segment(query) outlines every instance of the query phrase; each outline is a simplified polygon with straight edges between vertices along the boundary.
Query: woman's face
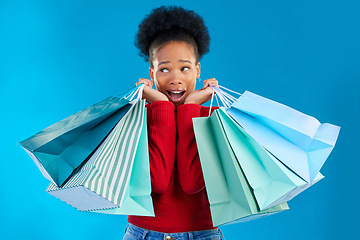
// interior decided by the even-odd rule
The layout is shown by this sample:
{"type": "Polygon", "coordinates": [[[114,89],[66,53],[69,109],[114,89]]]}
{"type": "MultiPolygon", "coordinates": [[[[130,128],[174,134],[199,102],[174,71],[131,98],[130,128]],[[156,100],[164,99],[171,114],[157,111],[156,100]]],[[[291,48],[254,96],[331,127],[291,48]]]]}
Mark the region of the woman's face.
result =
{"type": "Polygon", "coordinates": [[[155,83],[156,89],[166,95],[169,100],[176,106],[182,105],[188,95],[195,90],[196,79],[200,77],[200,63],[196,61],[196,59],[193,46],[184,42],[174,42],[174,41],[158,47],[155,51],[152,65],[149,69],[151,80],[155,83]]]}

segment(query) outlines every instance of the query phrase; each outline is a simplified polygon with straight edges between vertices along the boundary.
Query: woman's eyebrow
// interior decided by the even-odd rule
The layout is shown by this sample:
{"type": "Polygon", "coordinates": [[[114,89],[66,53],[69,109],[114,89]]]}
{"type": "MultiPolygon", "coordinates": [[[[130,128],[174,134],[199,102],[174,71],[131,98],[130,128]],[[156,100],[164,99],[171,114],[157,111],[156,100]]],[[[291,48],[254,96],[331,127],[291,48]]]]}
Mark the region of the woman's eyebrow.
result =
{"type": "Polygon", "coordinates": [[[192,62],[188,60],[184,60],[180,59],[179,62],[184,62],[192,64],[192,62]]]}
{"type": "Polygon", "coordinates": [[[162,65],[160,64],[165,64],[171,62],[169,61],[164,61],[160,62],[158,66],[162,65]]]}
{"type": "Polygon", "coordinates": [[[161,66],[159,65],[170,63],[170,61],[163,61],[159,63],[158,66],[161,66]]]}

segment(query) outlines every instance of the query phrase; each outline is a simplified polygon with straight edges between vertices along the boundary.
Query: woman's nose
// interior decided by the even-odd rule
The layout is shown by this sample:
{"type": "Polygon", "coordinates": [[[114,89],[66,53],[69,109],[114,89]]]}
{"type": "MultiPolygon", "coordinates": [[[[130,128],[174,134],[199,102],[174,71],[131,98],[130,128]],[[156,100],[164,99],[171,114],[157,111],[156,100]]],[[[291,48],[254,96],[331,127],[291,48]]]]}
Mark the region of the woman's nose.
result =
{"type": "Polygon", "coordinates": [[[184,83],[180,80],[173,80],[169,83],[172,85],[181,85],[184,83]]]}
{"type": "Polygon", "coordinates": [[[181,85],[183,84],[183,80],[182,82],[181,78],[178,73],[173,73],[171,77],[170,84],[173,85],[181,85]]]}

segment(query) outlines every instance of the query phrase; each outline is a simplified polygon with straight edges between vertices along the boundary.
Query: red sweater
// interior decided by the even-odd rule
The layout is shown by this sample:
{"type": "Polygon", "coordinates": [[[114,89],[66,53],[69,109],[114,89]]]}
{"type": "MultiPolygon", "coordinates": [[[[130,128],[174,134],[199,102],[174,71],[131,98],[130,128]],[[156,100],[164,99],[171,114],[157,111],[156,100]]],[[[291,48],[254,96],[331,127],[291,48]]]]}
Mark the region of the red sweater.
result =
{"type": "Polygon", "coordinates": [[[170,233],[175,232],[200,231],[214,228],[212,222],[209,204],[199,158],[193,129],[192,118],[208,116],[209,108],[194,104],[181,105],[176,109],[172,102],[165,101],[158,101],[147,105],[147,116],[151,179],[152,187],[152,196],[155,214],[155,217],[133,216],[128,216],[128,222],[140,227],[151,230],[170,233]]]}

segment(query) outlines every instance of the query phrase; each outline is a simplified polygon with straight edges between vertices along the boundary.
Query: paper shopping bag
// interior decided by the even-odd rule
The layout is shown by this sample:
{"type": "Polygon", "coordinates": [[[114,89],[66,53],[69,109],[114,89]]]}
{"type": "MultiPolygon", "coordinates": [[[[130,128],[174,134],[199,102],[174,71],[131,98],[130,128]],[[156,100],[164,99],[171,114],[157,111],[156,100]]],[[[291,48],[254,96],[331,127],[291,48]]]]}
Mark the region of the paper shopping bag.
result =
{"type": "Polygon", "coordinates": [[[286,203],[275,206],[264,211],[260,211],[258,207],[251,188],[248,183],[241,168],[238,163],[235,155],[231,148],[225,135],[218,116],[218,110],[215,110],[210,118],[194,118],[193,123],[195,135],[204,177],[209,201],[213,224],[215,226],[243,221],[247,221],[289,209],[286,203]]]}
{"type": "Polygon", "coordinates": [[[153,206],[151,195],[151,182],[150,173],[149,158],[148,143],[147,130],[146,111],[144,115],[143,129],[142,129],[140,137],[139,144],[137,148],[133,166],[130,178],[129,183],[126,189],[123,202],[121,207],[113,208],[109,209],[95,210],[95,212],[110,214],[134,215],[147,216],[155,216],[153,206]]]}
{"type": "MultiPolygon", "coordinates": [[[[313,184],[309,184],[293,172],[256,142],[250,135],[228,116],[223,108],[220,108],[217,113],[224,131],[223,133],[226,137],[234,153],[239,164],[243,171],[248,182],[253,190],[256,199],[260,209],[263,210],[281,203],[289,201],[297,195],[323,178],[323,176],[319,173],[313,184]]],[[[220,137],[220,135],[216,135],[216,139],[220,137]]]]}
{"type": "Polygon", "coordinates": [[[89,160],[60,188],[51,182],[46,191],[52,195],[60,199],[82,211],[90,211],[110,209],[119,209],[119,211],[113,210],[107,213],[129,214],[138,215],[153,216],[152,201],[150,196],[151,190],[149,165],[148,156],[148,150],[146,125],[145,106],[144,100],[136,103],[120,121],[102,143],[91,156],[89,160]]]}
{"type": "Polygon", "coordinates": [[[32,158],[45,177],[58,186],[63,185],[66,180],[70,177],[73,172],[96,148],[104,138],[108,135],[111,130],[130,108],[129,100],[125,97],[130,92],[135,91],[138,87],[131,89],[125,93],[123,97],[109,97],[100,102],[85,109],[59,122],[52,125],[20,143],[21,145],[32,158]]]}
{"type": "Polygon", "coordinates": [[[340,127],[326,123],[322,124],[316,119],[277,102],[265,98],[247,91],[235,102],[234,102],[228,112],[244,129],[248,133],[259,143],[293,171],[306,181],[311,184],[315,179],[324,163],[333,149],[339,133],[340,127]]]}

